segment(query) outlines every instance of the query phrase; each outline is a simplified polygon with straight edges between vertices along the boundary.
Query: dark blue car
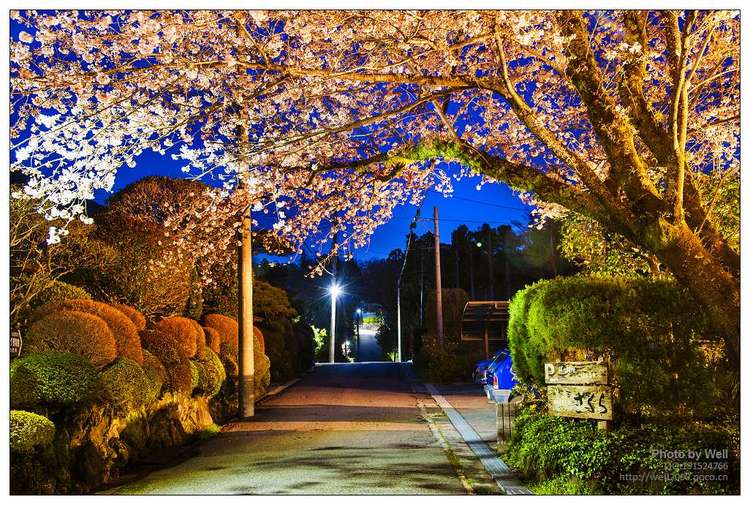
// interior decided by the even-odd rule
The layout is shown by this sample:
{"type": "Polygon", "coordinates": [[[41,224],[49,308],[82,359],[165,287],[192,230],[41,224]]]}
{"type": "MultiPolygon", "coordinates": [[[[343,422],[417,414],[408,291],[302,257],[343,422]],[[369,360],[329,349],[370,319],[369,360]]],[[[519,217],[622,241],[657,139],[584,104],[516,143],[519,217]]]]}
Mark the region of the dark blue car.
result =
{"type": "Polygon", "coordinates": [[[508,351],[504,349],[498,349],[495,353],[492,358],[483,360],[478,362],[475,366],[473,373],[473,382],[477,384],[486,385],[488,376],[486,372],[493,362],[508,351]]]}
{"type": "Polygon", "coordinates": [[[505,349],[504,352],[489,365],[486,371],[486,380],[484,388],[488,398],[500,403],[508,402],[510,392],[518,382],[512,367],[512,360],[509,352],[505,349]]]}

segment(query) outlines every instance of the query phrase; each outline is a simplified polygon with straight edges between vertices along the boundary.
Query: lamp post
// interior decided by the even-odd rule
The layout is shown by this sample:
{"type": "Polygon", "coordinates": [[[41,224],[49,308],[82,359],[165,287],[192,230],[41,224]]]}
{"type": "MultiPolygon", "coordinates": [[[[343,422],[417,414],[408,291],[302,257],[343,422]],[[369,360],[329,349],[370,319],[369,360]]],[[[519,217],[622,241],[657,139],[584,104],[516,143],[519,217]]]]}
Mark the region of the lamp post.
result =
{"type": "Polygon", "coordinates": [[[329,359],[332,364],[335,362],[335,334],[336,312],[336,304],[337,298],[341,292],[340,286],[334,281],[329,288],[329,293],[331,297],[331,311],[330,334],[330,354],[329,359]]]}

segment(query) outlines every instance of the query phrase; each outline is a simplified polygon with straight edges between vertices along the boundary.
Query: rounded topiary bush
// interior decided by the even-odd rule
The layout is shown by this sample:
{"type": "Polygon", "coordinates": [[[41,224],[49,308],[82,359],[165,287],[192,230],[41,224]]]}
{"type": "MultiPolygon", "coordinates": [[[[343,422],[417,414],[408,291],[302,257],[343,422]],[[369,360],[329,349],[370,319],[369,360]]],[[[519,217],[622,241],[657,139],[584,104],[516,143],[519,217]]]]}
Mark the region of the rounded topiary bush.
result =
{"type": "Polygon", "coordinates": [[[262,332],[258,327],[254,326],[253,328],[254,332],[254,344],[260,352],[265,354],[266,350],[265,345],[265,338],[262,332]]]}
{"type": "Polygon", "coordinates": [[[124,314],[132,321],[136,328],[140,332],[146,328],[146,319],[144,315],[138,310],[131,306],[116,302],[111,304],[111,306],[119,310],[124,314]]]}
{"type": "Polygon", "coordinates": [[[195,391],[199,385],[201,374],[201,370],[203,367],[202,363],[191,360],[189,362],[191,377],[191,392],[195,391]]]}
{"type": "Polygon", "coordinates": [[[198,364],[203,365],[198,368],[199,374],[198,391],[205,396],[212,397],[216,395],[220,390],[223,383],[226,378],[226,371],[218,355],[213,352],[210,348],[206,348],[206,358],[198,364]]]}
{"type": "Polygon", "coordinates": [[[18,316],[18,320],[22,321],[27,319],[40,307],[48,303],[60,301],[67,299],[91,299],[91,295],[82,288],[57,280],[53,280],[50,284],[35,295],[29,302],[26,308],[18,316]]]}
{"type": "Polygon", "coordinates": [[[206,356],[205,352],[206,346],[206,338],[205,333],[202,326],[196,320],[192,319],[188,319],[193,328],[196,340],[196,351],[195,358],[199,360],[204,360],[206,356]]]}
{"type": "Polygon", "coordinates": [[[147,350],[143,349],[143,355],[144,359],[142,367],[149,381],[149,400],[157,399],[160,396],[162,388],[169,380],[168,374],[166,369],[159,359],[153,354],[147,350]]]}
{"type": "Polygon", "coordinates": [[[142,342],[145,348],[157,358],[165,368],[167,375],[167,379],[165,383],[166,388],[171,391],[185,393],[189,394],[192,390],[191,381],[191,370],[189,358],[185,353],[181,346],[176,343],[170,336],[156,330],[146,330],[141,333],[142,342]]]}
{"type": "Polygon", "coordinates": [[[76,354],[54,351],[47,351],[40,353],[28,355],[12,361],[10,368],[10,398],[12,406],[34,406],[38,405],[55,406],[65,406],[84,402],[93,396],[96,385],[96,370],[86,358],[76,354]]]}
{"type": "Polygon", "coordinates": [[[24,340],[23,353],[28,354],[37,353],[51,350],[74,353],[86,357],[95,367],[100,368],[112,362],[117,356],[115,338],[110,328],[103,319],[95,315],[84,312],[72,310],[61,310],[52,312],[34,322],[28,330],[24,340]]]}
{"type": "Polygon", "coordinates": [[[255,395],[257,399],[265,393],[270,383],[271,379],[270,360],[266,355],[261,353],[259,354],[255,353],[255,360],[254,380],[255,388],[255,395]]]}
{"type": "Polygon", "coordinates": [[[230,349],[235,349],[235,356],[238,345],[239,328],[237,321],[227,316],[220,314],[208,314],[204,316],[203,326],[215,329],[221,336],[221,341],[229,346],[230,349]]]}
{"type": "Polygon", "coordinates": [[[47,304],[36,311],[32,316],[34,320],[54,311],[69,310],[84,312],[97,316],[104,320],[109,327],[114,337],[118,356],[127,358],[142,364],[142,350],[137,328],[130,318],[116,308],[104,303],[91,300],[82,300],[65,300],[47,304]]]}
{"type": "Polygon", "coordinates": [[[162,334],[171,338],[189,358],[193,358],[196,354],[198,349],[198,342],[200,338],[193,321],[188,318],[177,316],[173,316],[160,321],[155,325],[155,329],[162,334]]]}
{"type": "Polygon", "coordinates": [[[150,400],[151,384],[145,372],[139,364],[127,358],[120,358],[99,375],[99,394],[101,399],[116,410],[123,411],[139,408],[150,400]]]}
{"type": "Polygon", "coordinates": [[[220,353],[221,349],[221,335],[216,329],[208,327],[203,327],[204,332],[206,339],[206,346],[216,353],[220,353]]]}
{"type": "Polygon", "coordinates": [[[32,451],[35,447],[47,445],[53,441],[55,434],[55,426],[53,422],[41,415],[21,410],[11,410],[9,418],[10,447],[13,452],[24,453],[32,451]]]}

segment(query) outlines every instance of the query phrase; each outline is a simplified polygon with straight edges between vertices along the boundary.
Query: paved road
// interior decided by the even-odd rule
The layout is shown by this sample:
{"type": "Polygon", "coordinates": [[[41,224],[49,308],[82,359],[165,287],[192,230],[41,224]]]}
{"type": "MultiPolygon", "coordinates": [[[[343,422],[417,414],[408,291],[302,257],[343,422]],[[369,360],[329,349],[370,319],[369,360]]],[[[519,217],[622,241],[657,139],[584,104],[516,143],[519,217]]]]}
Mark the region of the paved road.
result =
{"type": "Polygon", "coordinates": [[[314,372],[281,394],[260,405],[254,420],[230,425],[218,436],[201,445],[198,455],[175,466],[155,472],[143,479],[113,490],[121,494],[463,494],[464,490],[444,452],[420,414],[417,399],[403,375],[402,365],[386,363],[356,363],[318,366],[314,372]]]}
{"type": "Polygon", "coordinates": [[[377,325],[371,324],[362,324],[360,328],[359,346],[357,360],[361,362],[380,361],[384,360],[383,351],[377,341],[376,337],[377,325]]]}

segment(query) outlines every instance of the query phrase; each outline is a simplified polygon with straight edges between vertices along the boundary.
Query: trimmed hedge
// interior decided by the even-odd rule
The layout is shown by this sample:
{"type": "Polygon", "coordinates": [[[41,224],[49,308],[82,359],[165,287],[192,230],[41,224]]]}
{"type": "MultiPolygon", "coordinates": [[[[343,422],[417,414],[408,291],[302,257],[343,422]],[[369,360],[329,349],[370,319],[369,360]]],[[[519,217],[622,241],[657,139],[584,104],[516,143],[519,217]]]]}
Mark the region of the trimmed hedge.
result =
{"type": "Polygon", "coordinates": [[[11,451],[19,453],[31,452],[35,447],[51,444],[55,435],[55,427],[54,423],[45,417],[35,413],[18,410],[11,410],[9,418],[10,445],[11,451]]]}
{"type": "Polygon", "coordinates": [[[66,406],[84,402],[93,397],[96,385],[96,371],[89,361],[80,355],[55,351],[48,351],[40,353],[33,354],[13,360],[10,367],[10,403],[14,406],[66,406]]]}
{"type": "Polygon", "coordinates": [[[215,329],[221,336],[222,343],[227,343],[230,349],[235,349],[234,353],[235,357],[237,353],[239,329],[237,321],[231,318],[221,314],[206,314],[203,318],[203,326],[215,329]]]}
{"type": "Polygon", "coordinates": [[[626,412],[645,414],[673,414],[686,415],[704,411],[716,402],[713,395],[718,388],[712,387],[712,378],[720,372],[720,361],[711,364],[701,352],[700,333],[705,331],[707,322],[694,301],[676,283],[664,279],[579,276],[541,281],[519,292],[510,304],[509,343],[515,371],[523,381],[544,384],[544,362],[552,360],[610,359],[614,385],[619,386],[618,408],[626,412]]]}
{"type": "Polygon", "coordinates": [[[91,299],[91,295],[87,291],[80,287],[64,282],[57,280],[53,280],[47,288],[43,289],[32,298],[20,318],[21,320],[25,319],[33,313],[38,308],[48,303],[62,301],[68,299],[91,299]]]}
{"type": "Polygon", "coordinates": [[[35,321],[28,330],[25,338],[23,350],[24,354],[38,353],[51,350],[74,353],[88,358],[95,367],[101,368],[112,362],[117,356],[117,352],[115,338],[110,328],[102,318],[85,312],[70,310],[62,310],[53,312],[35,321]]]}
{"type": "Polygon", "coordinates": [[[155,325],[155,329],[162,334],[171,338],[189,358],[195,357],[198,349],[198,342],[200,338],[193,321],[187,318],[179,316],[173,316],[160,321],[155,325]]]}
{"type": "Polygon", "coordinates": [[[132,321],[136,328],[139,332],[145,329],[147,324],[145,316],[141,312],[135,308],[125,304],[115,302],[110,304],[111,306],[121,311],[132,321]]]}
{"type": "Polygon", "coordinates": [[[204,332],[206,339],[206,346],[216,353],[220,353],[221,349],[221,335],[216,329],[208,327],[203,327],[204,332]]]}
{"type": "Polygon", "coordinates": [[[104,320],[111,330],[115,340],[118,357],[126,357],[140,364],[143,359],[141,345],[136,326],[127,315],[116,308],[105,303],[91,300],[65,300],[47,304],[36,311],[32,316],[33,320],[55,311],[66,310],[73,310],[88,313],[99,317],[104,320]]]}
{"type": "Polygon", "coordinates": [[[100,397],[109,406],[118,411],[126,412],[132,409],[137,409],[152,399],[150,396],[151,384],[147,375],[138,363],[127,358],[120,358],[113,364],[99,375],[100,397]]]}
{"type": "Polygon", "coordinates": [[[157,330],[147,330],[140,333],[144,347],[159,360],[166,370],[167,374],[167,381],[164,383],[168,390],[189,394],[192,390],[191,381],[191,371],[189,359],[180,345],[175,342],[170,336],[162,333],[157,330]]]}
{"type": "Polygon", "coordinates": [[[191,393],[195,391],[199,385],[201,373],[202,364],[191,360],[189,362],[191,377],[191,393]]]}
{"type": "Polygon", "coordinates": [[[537,410],[537,406],[531,405],[521,409],[515,419],[513,431],[505,460],[529,481],[534,492],[544,494],[723,494],[739,492],[739,426],[736,422],[684,423],[678,425],[640,424],[621,424],[608,432],[597,430],[595,422],[551,416],[537,410]],[[678,457],[678,451],[700,451],[703,462],[713,461],[722,464],[714,468],[680,468],[680,463],[692,463],[696,461],[678,457]],[[728,449],[727,458],[720,457],[712,459],[704,451],[728,449]],[[649,476],[658,476],[654,479],[633,480],[622,476],[649,476]],[[727,475],[727,480],[720,480],[717,475],[727,475]]]}
{"type": "Polygon", "coordinates": [[[205,396],[212,397],[219,393],[222,385],[226,378],[226,372],[218,355],[209,348],[206,351],[206,358],[199,363],[201,366],[197,368],[199,372],[198,391],[205,396]]]}
{"type": "Polygon", "coordinates": [[[206,348],[206,338],[205,333],[202,326],[195,320],[189,319],[190,322],[193,328],[196,340],[196,353],[195,357],[199,360],[204,360],[206,356],[205,352],[206,348]]]}
{"type": "Polygon", "coordinates": [[[158,358],[150,352],[144,349],[143,352],[144,360],[142,368],[149,381],[149,390],[148,395],[150,400],[157,399],[160,395],[164,384],[168,382],[169,379],[167,370],[158,358]]]}

